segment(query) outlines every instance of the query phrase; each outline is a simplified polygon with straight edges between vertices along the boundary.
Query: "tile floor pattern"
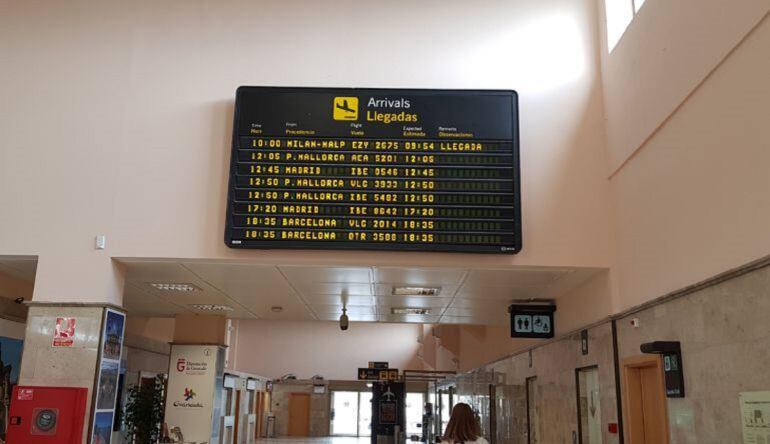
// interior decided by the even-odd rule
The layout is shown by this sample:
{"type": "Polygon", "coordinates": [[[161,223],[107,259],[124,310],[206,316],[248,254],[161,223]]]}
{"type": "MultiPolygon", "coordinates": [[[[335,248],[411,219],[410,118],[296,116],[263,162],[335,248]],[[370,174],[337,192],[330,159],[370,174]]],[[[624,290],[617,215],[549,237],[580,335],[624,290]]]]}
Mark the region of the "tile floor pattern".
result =
{"type": "Polygon", "coordinates": [[[260,439],[255,442],[258,444],[369,444],[372,438],[366,437],[307,437],[293,438],[287,437],[285,438],[276,438],[260,439]]]}

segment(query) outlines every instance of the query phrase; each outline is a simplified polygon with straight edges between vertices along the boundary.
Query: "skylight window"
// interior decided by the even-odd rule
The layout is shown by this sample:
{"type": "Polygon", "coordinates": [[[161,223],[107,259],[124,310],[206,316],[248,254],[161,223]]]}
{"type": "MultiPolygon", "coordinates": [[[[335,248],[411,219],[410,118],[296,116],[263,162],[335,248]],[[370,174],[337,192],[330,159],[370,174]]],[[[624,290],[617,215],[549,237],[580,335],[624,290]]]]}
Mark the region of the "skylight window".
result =
{"type": "Polygon", "coordinates": [[[636,15],[640,10],[646,0],[605,0],[605,8],[607,31],[607,37],[608,49],[611,53],[636,15]]]}

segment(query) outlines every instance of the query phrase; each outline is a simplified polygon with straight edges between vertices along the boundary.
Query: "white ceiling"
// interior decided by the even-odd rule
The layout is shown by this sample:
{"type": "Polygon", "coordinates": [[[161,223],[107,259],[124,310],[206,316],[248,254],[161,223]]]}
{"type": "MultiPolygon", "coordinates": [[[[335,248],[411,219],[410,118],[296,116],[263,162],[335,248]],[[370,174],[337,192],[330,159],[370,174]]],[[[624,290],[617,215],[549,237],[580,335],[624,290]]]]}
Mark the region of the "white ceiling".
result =
{"type": "Polygon", "coordinates": [[[538,298],[554,298],[596,274],[600,269],[531,267],[510,269],[290,266],[272,266],[224,262],[166,261],[120,259],[127,266],[127,279],[123,304],[131,314],[143,316],[172,316],[178,313],[196,312],[189,304],[217,304],[230,306],[234,310],[227,313],[229,317],[278,320],[338,320],[345,303],[351,321],[503,325],[508,323],[507,307],[513,299],[538,298]],[[392,291],[395,286],[441,287],[437,296],[393,296],[392,291]],[[202,290],[192,292],[160,292],[148,284],[154,283],[191,283],[202,290]],[[413,307],[430,309],[429,315],[392,315],[390,309],[395,307],[413,307]],[[281,312],[273,312],[271,307],[283,307],[281,312]]]}

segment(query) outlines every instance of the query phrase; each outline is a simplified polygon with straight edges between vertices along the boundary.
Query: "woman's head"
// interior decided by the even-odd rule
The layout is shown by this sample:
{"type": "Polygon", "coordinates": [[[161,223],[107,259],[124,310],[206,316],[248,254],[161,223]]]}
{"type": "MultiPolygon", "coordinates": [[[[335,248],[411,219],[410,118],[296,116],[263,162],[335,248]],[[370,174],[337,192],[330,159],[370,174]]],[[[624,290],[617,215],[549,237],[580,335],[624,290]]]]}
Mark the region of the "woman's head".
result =
{"type": "Polygon", "coordinates": [[[480,427],[475,415],[469,405],[464,403],[457,403],[454,407],[444,435],[444,440],[457,443],[475,441],[480,435],[480,427]]]}

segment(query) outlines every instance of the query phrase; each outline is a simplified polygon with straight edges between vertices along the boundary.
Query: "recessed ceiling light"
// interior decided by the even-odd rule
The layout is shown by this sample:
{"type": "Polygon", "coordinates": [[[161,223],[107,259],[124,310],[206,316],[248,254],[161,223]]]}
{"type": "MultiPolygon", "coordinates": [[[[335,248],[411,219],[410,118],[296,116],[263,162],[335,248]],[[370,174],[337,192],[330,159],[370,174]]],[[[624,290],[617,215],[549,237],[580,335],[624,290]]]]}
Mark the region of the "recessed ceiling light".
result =
{"type": "Polygon", "coordinates": [[[393,295],[406,296],[434,296],[438,295],[440,291],[440,287],[394,287],[392,293],[393,295]]]}
{"type": "Polygon", "coordinates": [[[392,308],[391,313],[395,315],[426,315],[430,314],[430,310],[425,308],[417,308],[405,307],[403,308],[392,308]]]}
{"type": "Polygon", "coordinates": [[[279,306],[273,306],[272,308],[271,306],[271,311],[275,313],[279,313],[283,311],[283,307],[279,306]]]}
{"type": "Polygon", "coordinates": [[[225,305],[209,304],[190,304],[189,306],[194,309],[202,311],[233,311],[233,307],[225,305]]]}
{"type": "Polygon", "coordinates": [[[156,289],[162,291],[181,292],[185,292],[202,291],[199,287],[189,283],[150,283],[150,285],[156,289]]]}

